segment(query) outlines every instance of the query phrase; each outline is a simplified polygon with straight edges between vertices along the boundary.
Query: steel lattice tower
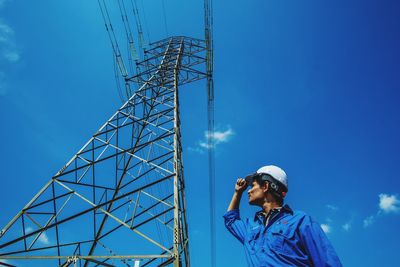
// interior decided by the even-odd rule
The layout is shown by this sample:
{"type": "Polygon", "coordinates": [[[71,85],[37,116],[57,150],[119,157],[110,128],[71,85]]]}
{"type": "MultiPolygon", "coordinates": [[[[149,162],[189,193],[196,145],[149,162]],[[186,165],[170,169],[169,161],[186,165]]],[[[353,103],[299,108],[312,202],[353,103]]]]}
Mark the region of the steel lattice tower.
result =
{"type": "Polygon", "coordinates": [[[185,186],[182,159],[182,149],[180,128],[178,91],[181,85],[205,78],[210,78],[206,71],[207,53],[206,41],[187,37],[172,37],[153,43],[145,52],[145,59],[137,63],[142,71],[131,77],[126,78],[126,82],[137,89],[127,101],[118,110],[71,159],[66,165],[61,168],[33,198],[0,232],[0,259],[30,259],[29,266],[140,266],[189,266],[188,233],[184,190],[185,186]]]}

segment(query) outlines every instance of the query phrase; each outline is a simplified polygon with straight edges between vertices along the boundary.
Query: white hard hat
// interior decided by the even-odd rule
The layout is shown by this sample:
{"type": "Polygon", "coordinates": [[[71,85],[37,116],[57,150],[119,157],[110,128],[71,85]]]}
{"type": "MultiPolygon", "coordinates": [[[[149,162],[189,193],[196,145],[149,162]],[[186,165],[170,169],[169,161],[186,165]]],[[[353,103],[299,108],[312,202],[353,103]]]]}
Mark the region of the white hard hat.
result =
{"type": "Polygon", "coordinates": [[[268,174],[278,181],[286,187],[286,191],[288,191],[288,181],[286,173],[279,167],[272,165],[267,165],[269,166],[264,166],[258,169],[257,172],[258,173],[268,174]]]}

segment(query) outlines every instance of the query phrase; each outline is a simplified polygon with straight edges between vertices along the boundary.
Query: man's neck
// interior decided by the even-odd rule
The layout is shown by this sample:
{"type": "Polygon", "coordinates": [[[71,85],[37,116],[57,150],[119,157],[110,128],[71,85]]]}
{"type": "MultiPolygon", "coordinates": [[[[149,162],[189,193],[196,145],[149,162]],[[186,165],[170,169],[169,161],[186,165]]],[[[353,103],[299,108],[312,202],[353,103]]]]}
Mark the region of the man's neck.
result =
{"type": "Polygon", "coordinates": [[[275,202],[269,202],[265,201],[262,207],[266,215],[267,214],[273,209],[280,208],[281,208],[281,205],[275,202]]]}

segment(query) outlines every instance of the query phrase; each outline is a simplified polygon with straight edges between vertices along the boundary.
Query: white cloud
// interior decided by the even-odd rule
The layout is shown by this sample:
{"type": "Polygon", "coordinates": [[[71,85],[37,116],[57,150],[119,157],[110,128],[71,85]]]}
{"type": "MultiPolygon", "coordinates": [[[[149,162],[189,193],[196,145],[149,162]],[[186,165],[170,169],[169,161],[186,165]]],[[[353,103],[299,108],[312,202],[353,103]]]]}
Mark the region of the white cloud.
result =
{"type": "Polygon", "coordinates": [[[321,224],[321,227],[326,234],[331,233],[331,226],[327,224],[321,224]]]}
{"type": "Polygon", "coordinates": [[[351,226],[351,222],[348,222],[342,225],[342,229],[347,232],[348,231],[350,230],[351,226]]]}
{"type": "MultiPolygon", "coordinates": [[[[48,245],[50,242],[48,237],[45,232],[42,232],[39,237],[38,240],[40,242],[45,245],[48,245]]],[[[33,228],[32,227],[28,227],[25,229],[26,233],[30,233],[33,232],[33,228]]]]}
{"type": "Polygon", "coordinates": [[[363,224],[364,228],[368,227],[369,226],[375,222],[375,219],[383,214],[394,213],[400,213],[400,202],[396,195],[392,195],[381,193],[383,194],[379,194],[379,209],[377,213],[377,214],[369,216],[363,220],[363,224]]]}
{"type": "Polygon", "coordinates": [[[4,59],[5,57],[8,61],[14,63],[12,62],[17,62],[20,58],[20,54],[16,51],[7,51],[7,50],[3,52],[4,59]]]}
{"type": "MultiPolygon", "coordinates": [[[[4,60],[8,63],[15,63],[19,61],[21,57],[19,49],[17,47],[14,36],[14,30],[8,25],[0,19],[0,62],[4,60]]],[[[6,95],[8,90],[7,81],[5,72],[0,71],[0,97],[6,95]]],[[[0,0],[0,7],[1,9],[5,2],[8,2],[8,0],[0,0]]],[[[7,65],[6,68],[7,70],[7,65]]]]}
{"type": "Polygon", "coordinates": [[[50,243],[48,238],[45,232],[42,232],[38,240],[39,241],[44,244],[47,245],[50,243]]]}
{"type": "Polygon", "coordinates": [[[215,132],[210,134],[207,132],[205,132],[205,136],[207,140],[210,139],[212,139],[216,145],[217,144],[227,142],[228,142],[230,138],[234,133],[232,129],[230,128],[229,128],[225,131],[213,131],[215,132]]]}
{"type": "Polygon", "coordinates": [[[196,148],[191,147],[187,148],[191,151],[197,152],[203,154],[205,149],[206,150],[213,148],[215,149],[217,145],[222,144],[220,143],[225,143],[229,142],[231,138],[234,134],[234,131],[229,126],[228,129],[224,131],[214,131],[214,133],[209,134],[208,131],[204,132],[204,139],[198,142],[198,144],[196,148]],[[212,143],[208,144],[211,139],[212,143]]]}
{"type": "Polygon", "coordinates": [[[336,211],[340,209],[336,206],[329,204],[326,205],[326,206],[329,210],[334,211],[336,211]]]}
{"type": "Polygon", "coordinates": [[[0,39],[1,57],[7,60],[8,62],[13,63],[19,61],[20,57],[20,53],[17,48],[14,38],[14,30],[8,25],[0,19],[0,39]]]}
{"type": "MultiPolygon", "coordinates": [[[[203,149],[200,147],[193,147],[195,148],[191,147],[188,147],[188,150],[194,152],[202,154],[205,152],[204,149],[203,149]]],[[[200,144],[199,144],[200,146],[202,145],[200,144]]]]}
{"type": "Polygon", "coordinates": [[[200,147],[205,149],[209,149],[213,147],[213,146],[207,143],[208,142],[200,141],[199,144],[200,147]]]}
{"type": "Polygon", "coordinates": [[[5,43],[6,43],[10,42],[10,38],[14,35],[14,32],[12,28],[11,28],[6,24],[0,21],[0,42],[5,43]]]}
{"type": "Polygon", "coordinates": [[[386,213],[395,212],[399,212],[400,210],[400,202],[397,198],[397,196],[393,195],[384,194],[380,194],[379,197],[379,206],[382,211],[386,213]]]}
{"type": "Polygon", "coordinates": [[[374,223],[375,219],[376,218],[372,215],[368,217],[363,220],[363,225],[365,229],[367,227],[374,223]]]}
{"type": "Polygon", "coordinates": [[[0,20],[0,42],[2,43],[6,43],[8,44],[13,41],[11,40],[14,34],[14,30],[9,26],[0,20]]]}

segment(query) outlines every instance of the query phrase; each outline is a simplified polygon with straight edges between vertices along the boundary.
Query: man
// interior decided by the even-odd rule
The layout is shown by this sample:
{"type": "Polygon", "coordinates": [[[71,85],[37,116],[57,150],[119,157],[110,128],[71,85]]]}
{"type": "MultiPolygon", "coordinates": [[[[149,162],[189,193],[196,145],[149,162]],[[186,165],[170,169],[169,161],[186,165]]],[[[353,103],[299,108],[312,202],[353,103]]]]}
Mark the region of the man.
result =
{"type": "Polygon", "coordinates": [[[239,178],[236,183],[234,193],[227,212],[224,216],[226,228],[244,245],[248,265],[256,267],[265,266],[342,266],[333,248],[319,224],[303,212],[294,211],[287,205],[283,205],[284,199],[288,190],[287,174],[279,167],[271,165],[260,168],[256,173],[249,175],[243,179],[239,178]],[[241,220],[239,213],[239,206],[242,195],[248,185],[250,186],[248,193],[250,204],[259,206],[263,209],[256,213],[253,220],[241,220]]]}

